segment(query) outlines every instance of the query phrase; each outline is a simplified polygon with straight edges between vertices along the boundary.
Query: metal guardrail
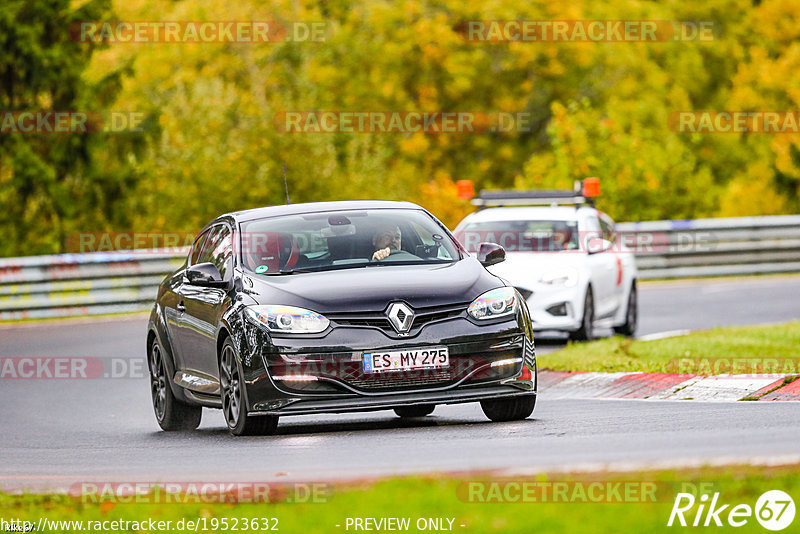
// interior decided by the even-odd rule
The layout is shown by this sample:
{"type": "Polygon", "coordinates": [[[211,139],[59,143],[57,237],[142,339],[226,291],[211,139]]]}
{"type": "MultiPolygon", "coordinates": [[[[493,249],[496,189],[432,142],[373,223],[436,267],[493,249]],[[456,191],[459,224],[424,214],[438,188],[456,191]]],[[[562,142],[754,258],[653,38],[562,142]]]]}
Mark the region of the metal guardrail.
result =
{"type": "Polygon", "coordinates": [[[704,219],[676,221],[655,221],[616,224],[616,230],[624,242],[639,243],[634,248],[641,279],[742,275],[790,272],[800,272],[800,215],[756,217],[704,219]]]}
{"type": "Polygon", "coordinates": [[[9,320],[89,315],[138,311],[150,309],[157,293],[158,286],[166,274],[177,269],[185,259],[188,249],[181,248],[168,251],[143,250],[120,252],[53,255],[0,259],[0,321],[9,320]]]}
{"type": "MultiPolygon", "coordinates": [[[[89,315],[148,310],[152,305],[160,282],[166,274],[175,270],[184,262],[188,249],[182,248],[169,251],[149,251],[70,254],[0,259],[0,321],[36,318],[89,315]]],[[[635,251],[640,279],[738,275],[787,272],[800,272],[800,215],[783,216],[657,221],[617,224],[619,239],[635,251]]]]}

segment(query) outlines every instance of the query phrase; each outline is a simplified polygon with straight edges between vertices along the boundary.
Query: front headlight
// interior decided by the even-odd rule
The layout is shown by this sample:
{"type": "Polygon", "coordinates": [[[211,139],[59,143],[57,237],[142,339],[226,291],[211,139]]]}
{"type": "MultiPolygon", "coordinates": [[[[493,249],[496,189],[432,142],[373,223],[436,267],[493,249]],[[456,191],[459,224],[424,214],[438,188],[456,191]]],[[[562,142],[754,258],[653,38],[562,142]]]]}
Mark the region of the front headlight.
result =
{"type": "Polygon", "coordinates": [[[578,280],[578,270],[572,267],[567,267],[563,268],[555,269],[546,272],[541,276],[539,282],[550,285],[562,285],[566,287],[576,287],[578,280]]]}
{"type": "Polygon", "coordinates": [[[268,331],[278,333],[301,334],[320,333],[328,328],[330,321],[322,315],[312,311],[298,307],[279,305],[258,305],[245,307],[245,312],[251,320],[265,327],[268,331]]]}
{"type": "Polygon", "coordinates": [[[518,303],[516,292],[513,287],[503,287],[488,291],[480,296],[471,303],[468,309],[469,315],[478,320],[491,319],[516,314],[518,303]]]}

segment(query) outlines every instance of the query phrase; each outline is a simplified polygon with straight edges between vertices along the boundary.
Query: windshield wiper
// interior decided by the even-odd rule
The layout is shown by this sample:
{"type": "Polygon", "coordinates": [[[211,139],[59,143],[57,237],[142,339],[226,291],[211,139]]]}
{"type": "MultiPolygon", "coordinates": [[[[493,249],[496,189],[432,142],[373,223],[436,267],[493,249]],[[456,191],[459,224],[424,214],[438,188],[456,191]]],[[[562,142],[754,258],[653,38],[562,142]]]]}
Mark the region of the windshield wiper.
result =
{"type": "Polygon", "coordinates": [[[270,273],[260,273],[266,276],[272,276],[291,275],[299,273],[307,273],[314,272],[313,270],[299,269],[282,269],[278,271],[270,273]]]}
{"type": "Polygon", "coordinates": [[[312,269],[282,269],[280,270],[279,270],[278,274],[283,275],[290,275],[300,273],[305,273],[316,272],[312,269]]]}
{"type": "Polygon", "coordinates": [[[421,265],[435,265],[455,262],[453,260],[412,260],[390,261],[387,262],[383,261],[378,261],[370,262],[364,265],[365,267],[388,266],[398,266],[421,265]]]}

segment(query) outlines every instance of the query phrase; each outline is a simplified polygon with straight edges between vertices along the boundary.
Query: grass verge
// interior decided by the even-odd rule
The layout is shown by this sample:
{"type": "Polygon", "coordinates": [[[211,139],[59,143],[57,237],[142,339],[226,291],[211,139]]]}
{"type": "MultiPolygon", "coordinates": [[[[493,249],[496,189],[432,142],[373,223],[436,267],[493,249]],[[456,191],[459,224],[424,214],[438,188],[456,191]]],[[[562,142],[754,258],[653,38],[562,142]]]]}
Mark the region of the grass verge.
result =
{"type": "Polygon", "coordinates": [[[647,341],[616,337],[603,339],[587,343],[571,343],[564,349],[537,357],[540,368],[553,370],[610,372],[625,371],[694,373],[701,374],[800,373],[800,321],[785,324],[747,327],[730,327],[694,332],[683,336],[647,341]]]}
{"type": "MultiPolygon", "coordinates": [[[[77,524],[56,526],[51,523],[49,531],[72,532],[86,531],[91,522],[130,521],[171,521],[173,533],[178,522],[204,520],[208,531],[232,531],[235,520],[240,531],[253,531],[251,527],[242,528],[245,519],[278,518],[267,523],[286,533],[321,533],[354,531],[347,518],[409,518],[409,532],[420,531],[416,523],[421,519],[440,519],[442,525],[456,532],[560,533],[673,532],[676,528],[667,525],[677,494],[685,491],[696,496],[696,505],[684,513],[690,527],[699,508],[701,495],[719,493],[719,504],[731,504],[721,518],[724,522],[733,505],[744,504],[754,507],[759,496],[770,490],[782,490],[797,500],[800,495],[800,468],[796,466],[768,467],[739,467],[671,471],[539,475],[513,479],[490,479],[486,475],[467,478],[437,477],[394,479],[336,486],[327,502],[314,504],[262,503],[171,504],[88,502],[71,496],[32,494],[18,495],[0,494],[0,509],[3,520],[18,519],[29,521],[38,529],[39,520],[82,522],[79,529],[77,524]],[[657,489],[653,491],[637,491],[646,486],[657,489]],[[229,528],[221,527],[225,518],[229,528]]],[[[762,531],[756,517],[750,516],[745,530],[725,526],[713,530],[762,531]]],[[[127,531],[159,532],[146,526],[135,528],[128,525],[127,531]]]]}

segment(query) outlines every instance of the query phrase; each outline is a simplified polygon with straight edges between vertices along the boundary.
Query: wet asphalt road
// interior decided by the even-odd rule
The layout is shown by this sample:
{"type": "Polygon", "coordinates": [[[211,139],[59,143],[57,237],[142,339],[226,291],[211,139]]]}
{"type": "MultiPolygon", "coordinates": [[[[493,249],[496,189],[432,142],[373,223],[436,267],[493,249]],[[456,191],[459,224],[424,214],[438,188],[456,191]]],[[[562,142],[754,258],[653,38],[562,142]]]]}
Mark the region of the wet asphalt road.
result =
{"type": "MultiPolygon", "coordinates": [[[[532,419],[511,423],[488,423],[477,405],[439,406],[431,417],[403,422],[388,411],[348,415],[301,416],[282,420],[277,437],[230,438],[219,410],[205,410],[200,430],[188,433],[160,433],[151,410],[147,378],[134,378],[85,380],[0,380],[0,484],[5,488],[64,488],[85,480],[319,480],[409,473],[495,469],[529,470],[634,465],[679,464],[713,461],[769,460],[800,453],[800,410],[796,403],[724,403],[582,400],[548,400],[546,390],[542,392],[532,419]]],[[[800,276],[737,280],[672,282],[640,286],[641,334],[727,325],[772,323],[800,319],[800,276]]],[[[146,317],[36,324],[0,328],[0,356],[74,356],[143,358],[146,317]]],[[[559,345],[543,341],[537,350],[552,350],[559,345]]]]}

